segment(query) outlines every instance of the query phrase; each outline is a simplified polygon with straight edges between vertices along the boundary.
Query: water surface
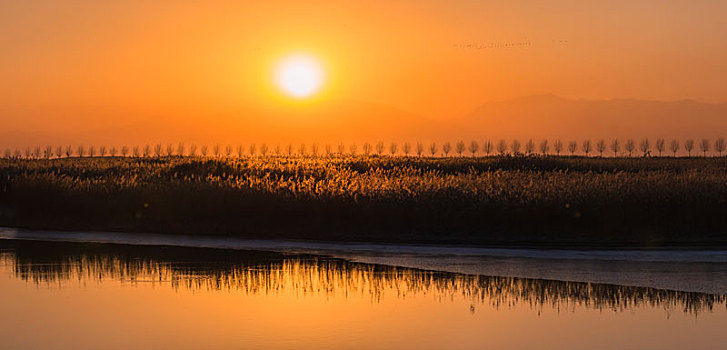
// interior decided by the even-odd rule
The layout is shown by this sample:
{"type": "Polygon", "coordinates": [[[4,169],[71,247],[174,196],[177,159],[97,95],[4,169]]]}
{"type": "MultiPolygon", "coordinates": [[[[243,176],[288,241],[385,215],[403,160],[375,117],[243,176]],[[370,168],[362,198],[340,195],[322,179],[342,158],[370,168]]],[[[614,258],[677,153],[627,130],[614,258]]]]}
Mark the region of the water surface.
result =
{"type": "Polygon", "coordinates": [[[727,251],[724,247],[693,249],[663,248],[653,249],[510,249],[481,247],[413,245],[344,242],[295,241],[287,240],[253,240],[230,237],[169,235],[142,233],[78,232],[26,230],[0,227],[0,239],[70,242],[87,242],[138,245],[217,248],[224,249],[271,251],[284,253],[309,254],[330,256],[358,262],[478,275],[519,277],[524,278],[623,285],[727,295],[727,251]]]}
{"type": "Polygon", "coordinates": [[[727,344],[727,301],[725,295],[630,286],[451,273],[354,262],[323,256],[220,249],[0,240],[0,349],[120,349],[139,348],[162,349],[484,349],[658,349],[719,348],[727,344]]]}

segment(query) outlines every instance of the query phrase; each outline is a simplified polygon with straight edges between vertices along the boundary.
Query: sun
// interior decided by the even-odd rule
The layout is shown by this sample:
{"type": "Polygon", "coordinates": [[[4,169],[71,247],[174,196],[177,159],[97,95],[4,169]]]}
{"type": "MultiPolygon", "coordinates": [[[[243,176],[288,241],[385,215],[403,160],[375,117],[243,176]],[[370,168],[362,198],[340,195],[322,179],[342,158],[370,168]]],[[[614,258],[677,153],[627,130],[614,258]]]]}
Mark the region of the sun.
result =
{"type": "Polygon", "coordinates": [[[311,96],[320,90],[323,84],[324,78],[324,74],[321,63],[313,57],[308,55],[297,54],[283,58],[276,67],[275,72],[275,84],[286,94],[295,98],[305,98],[311,96]]]}

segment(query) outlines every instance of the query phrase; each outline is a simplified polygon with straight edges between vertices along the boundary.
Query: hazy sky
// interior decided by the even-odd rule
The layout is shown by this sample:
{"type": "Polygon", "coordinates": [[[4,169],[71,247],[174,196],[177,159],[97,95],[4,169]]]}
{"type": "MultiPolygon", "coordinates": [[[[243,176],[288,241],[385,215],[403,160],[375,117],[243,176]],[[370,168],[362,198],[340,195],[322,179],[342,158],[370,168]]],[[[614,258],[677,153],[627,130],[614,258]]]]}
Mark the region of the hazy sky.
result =
{"type": "Polygon", "coordinates": [[[727,1],[709,0],[673,1],[656,0],[628,1],[477,1],[471,0],[363,1],[165,1],[93,0],[33,1],[1,0],[0,5],[0,111],[11,126],[25,125],[39,116],[73,119],[75,115],[119,116],[125,114],[179,114],[205,116],[251,108],[273,108],[290,102],[274,88],[272,68],[281,57],[301,51],[319,58],[328,76],[323,90],[314,100],[355,100],[388,106],[430,118],[457,118],[485,102],[541,93],[552,93],[567,97],[604,99],[616,97],[663,100],[692,99],[708,102],[727,102],[727,1]],[[491,47],[515,43],[520,46],[491,47]]]}

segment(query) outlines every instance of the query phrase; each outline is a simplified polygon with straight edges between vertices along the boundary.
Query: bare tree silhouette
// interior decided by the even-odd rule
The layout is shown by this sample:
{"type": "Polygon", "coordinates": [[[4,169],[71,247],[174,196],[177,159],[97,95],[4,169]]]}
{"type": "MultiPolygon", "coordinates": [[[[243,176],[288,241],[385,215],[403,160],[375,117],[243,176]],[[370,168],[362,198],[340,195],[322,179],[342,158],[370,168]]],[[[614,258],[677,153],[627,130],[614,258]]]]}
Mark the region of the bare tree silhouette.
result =
{"type": "Polygon", "coordinates": [[[129,147],[127,146],[122,146],[121,151],[122,158],[123,157],[127,157],[127,156],[129,153],[129,147]]]}
{"type": "Polygon", "coordinates": [[[611,144],[611,150],[613,151],[614,155],[614,157],[618,156],[618,154],[620,150],[620,144],[618,139],[614,139],[611,144]]]}
{"type": "Polygon", "coordinates": [[[53,157],[53,151],[52,146],[48,145],[45,150],[44,153],[44,158],[49,159],[53,157]]]}
{"type": "Polygon", "coordinates": [[[396,155],[396,154],[398,150],[398,146],[396,142],[392,142],[389,147],[390,154],[393,156],[396,155]]]}
{"type": "Polygon", "coordinates": [[[313,157],[317,157],[319,152],[319,145],[317,143],[313,143],[311,147],[311,152],[313,157]]]}
{"type": "Polygon", "coordinates": [[[56,153],[55,151],[56,157],[60,158],[63,157],[63,147],[61,146],[57,146],[56,149],[56,153]]]}
{"type": "Polygon", "coordinates": [[[269,149],[267,145],[264,142],[260,147],[260,154],[265,157],[269,149]]]}
{"type": "Polygon", "coordinates": [[[706,153],[710,150],[710,141],[707,139],[703,139],[700,144],[700,150],[703,152],[703,156],[706,157],[706,153]]]}
{"type": "Polygon", "coordinates": [[[343,143],[339,143],[337,147],[337,155],[341,156],[345,154],[345,145],[343,143]]]}
{"type": "Polygon", "coordinates": [[[77,155],[80,157],[84,157],[85,153],[85,149],[83,145],[79,145],[77,148],[77,155]]]}
{"type": "Polygon", "coordinates": [[[143,150],[143,156],[145,157],[149,157],[151,154],[151,148],[149,144],[146,144],[143,150]]]}
{"type": "Polygon", "coordinates": [[[357,147],[356,143],[352,143],[349,147],[350,155],[352,156],[356,156],[357,152],[357,147]]]}
{"type": "Polygon", "coordinates": [[[660,138],[656,140],[655,147],[658,152],[658,154],[661,158],[663,152],[665,148],[665,140],[662,138],[660,138]]]}
{"type": "Polygon", "coordinates": [[[556,151],[556,155],[559,156],[563,148],[563,144],[561,140],[556,140],[554,143],[554,150],[556,151]]]}
{"type": "Polygon", "coordinates": [[[716,150],[721,158],[722,154],[725,150],[725,142],[724,138],[720,137],[715,142],[715,152],[716,150]]]}
{"type": "Polygon", "coordinates": [[[200,152],[203,157],[206,157],[208,154],[208,146],[206,145],[202,145],[200,149],[200,152]]]}
{"type": "Polygon", "coordinates": [[[9,159],[11,156],[11,150],[9,149],[5,149],[3,154],[5,159],[9,159]]]}
{"type": "Polygon", "coordinates": [[[650,153],[650,149],[651,147],[650,142],[648,138],[645,138],[640,142],[639,147],[642,152],[644,156],[646,156],[650,153]]]}
{"type": "Polygon", "coordinates": [[[436,155],[437,151],[437,147],[436,143],[432,142],[429,146],[429,150],[432,157],[434,157],[436,155]]]}
{"type": "Polygon", "coordinates": [[[462,157],[462,155],[465,150],[465,143],[462,141],[458,141],[456,145],[456,152],[458,153],[459,157],[462,157]]]}
{"type": "Polygon", "coordinates": [[[419,141],[419,142],[416,143],[416,151],[417,157],[421,157],[424,151],[424,147],[423,143],[419,141]]]}
{"type": "Polygon", "coordinates": [[[154,149],[155,156],[158,158],[161,157],[162,153],[162,146],[161,144],[157,144],[154,149]]]}
{"type": "Polygon", "coordinates": [[[626,151],[628,151],[629,155],[629,157],[632,157],[632,153],[635,149],[635,141],[632,139],[627,139],[625,147],[626,151]]]}
{"type": "Polygon", "coordinates": [[[221,148],[219,144],[215,144],[213,147],[213,155],[214,157],[218,157],[220,156],[221,148]]]}
{"type": "Polygon", "coordinates": [[[582,145],[582,148],[586,156],[587,158],[591,149],[591,141],[589,140],[585,140],[582,145]]]}
{"type": "Polygon", "coordinates": [[[599,153],[599,157],[603,157],[603,154],[606,150],[606,143],[604,139],[600,139],[596,144],[596,149],[599,153]]]}
{"type": "Polygon", "coordinates": [[[577,150],[578,146],[577,142],[575,141],[570,141],[568,145],[568,149],[572,157],[574,155],[577,150]]]}
{"type": "Polygon", "coordinates": [[[251,143],[248,147],[248,152],[250,156],[254,156],[256,152],[256,145],[255,143],[251,143]]]}
{"type": "Polygon", "coordinates": [[[544,156],[548,155],[549,151],[549,147],[550,147],[547,139],[542,141],[541,142],[539,146],[540,153],[544,156]]]}
{"type": "Polygon", "coordinates": [[[178,156],[180,156],[180,157],[185,155],[185,144],[180,142],[177,146],[177,151],[176,151],[178,156]]]}
{"type": "Polygon", "coordinates": [[[486,140],[483,146],[483,150],[487,156],[489,156],[493,149],[493,147],[492,143],[488,140],[487,142],[486,140]]]}
{"type": "Polygon", "coordinates": [[[688,156],[691,157],[691,151],[693,150],[694,146],[694,140],[692,139],[687,139],[684,144],[684,147],[687,152],[688,152],[688,156]]]}
{"type": "Polygon", "coordinates": [[[192,157],[195,157],[197,152],[197,146],[196,144],[192,144],[190,147],[189,155],[192,157]]]}
{"type": "Polygon", "coordinates": [[[405,156],[408,156],[411,151],[411,147],[410,143],[406,142],[403,144],[402,151],[403,151],[405,156]]]}
{"type": "Polygon", "coordinates": [[[112,157],[116,157],[116,156],[118,152],[117,148],[114,146],[112,146],[109,151],[110,156],[112,157]]]}
{"type": "Polygon", "coordinates": [[[244,154],[244,147],[241,145],[239,143],[236,149],[236,154],[238,159],[239,159],[243,158],[244,154]]]}
{"type": "Polygon", "coordinates": [[[106,147],[104,146],[100,146],[99,150],[99,154],[101,157],[105,157],[106,153],[106,147]]]}
{"type": "Polygon", "coordinates": [[[385,147],[383,142],[379,141],[376,145],[376,151],[377,155],[381,156],[384,150],[384,146],[385,147]]]}
{"type": "Polygon", "coordinates": [[[503,156],[504,156],[507,151],[508,148],[507,143],[505,140],[500,140],[497,146],[497,150],[500,155],[503,156]]]}
{"type": "Polygon", "coordinates": [[[298,154],[302,157],[306,155],[306,145],[303,143],[301,143],[298,150],[298,154]]]}
{"type": "Polygon", "coordinates": [[[445,155],[446,158],[451,150],[451,146],[450,142],[446,142],[442,145],[442,149],[445,155]]]}
{"type": "Polygon", "coordinates": [[[535,145],[531,138],[526,142],[525,147],[525,151],[528,156],[532,155],[535,149],[535,145]]]}
{"type": "Polygon", "coordinates": [[[513,155],[516,156],[520,153],[521,144],[520,143],[518,140],[513,140],[510,147],[513,155]]]}
{"type": "Polygon", "coordinates": [[[171,143],[168,143],[165,150],[165,153],[167,157],[172,157],[170,156],[174,155],[174,148],[171,143]]]}
{"type": "MultiPolygon", "coordinates": [[[[332,146],[330,144],[326,144],[325,147],[324,146],[326,156],[330,156],[332,153],[332,146]]],[[[382,144],[382,151],[383,149],[383,142],[382,144]]]]}
{"type": "Polygon", "coordinates": [[[672,140],[670,143],[670,149],[672,152],[674,157],[676,157],[676,153],[677,153],[680,147],[679,141],[676,140],[672,140]]]}
{"type": "MultiPolygon", "coordinates": [[[[289,143],[286,147],[286,152],[289,157],[292,156],[293,151],[293,147],[292,144],[289,143]]],[[[327,154],[330,154],[330,145],[327,145],[326,148],[327,154]]]]}
{"type": "Polygon", "coordinates": [[[475,141],[471,141],[473,142],[470,142],[468,149],[472,156],[473,157],[475,157],[476,154],[479,149],[479,143],[475,141]]]}
{"type": "Polygon", "coordinates": [[[370,143],[369,142],[365,142],[362,147],[363,149],[364,155],[368,157],[370,154],[372,150],[372,147],[370,143]]]}

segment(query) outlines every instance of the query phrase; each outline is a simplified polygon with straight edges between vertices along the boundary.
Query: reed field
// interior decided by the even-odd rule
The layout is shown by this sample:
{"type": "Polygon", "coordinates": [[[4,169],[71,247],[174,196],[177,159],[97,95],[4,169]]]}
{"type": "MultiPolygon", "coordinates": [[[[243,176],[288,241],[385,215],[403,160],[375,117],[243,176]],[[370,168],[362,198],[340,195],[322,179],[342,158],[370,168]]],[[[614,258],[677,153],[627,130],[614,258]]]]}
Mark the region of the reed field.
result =
{"type": "Polygon", "coordinates": [[[35,229],[121,231],[233,236],[248,238],[272,238],[419,243],[538,246],[714,246],[727,244],[727,159],[719,157],[602,158],[598,157],[514,156],[433,158],[396,156],[284,156],[216,157],[160,156],[156,157],[76,157],[56,159],[0,159],[0,225],[35,229]]]}

